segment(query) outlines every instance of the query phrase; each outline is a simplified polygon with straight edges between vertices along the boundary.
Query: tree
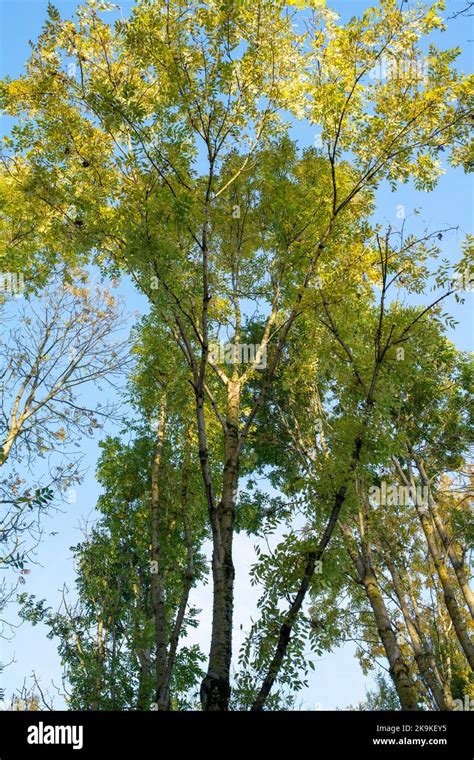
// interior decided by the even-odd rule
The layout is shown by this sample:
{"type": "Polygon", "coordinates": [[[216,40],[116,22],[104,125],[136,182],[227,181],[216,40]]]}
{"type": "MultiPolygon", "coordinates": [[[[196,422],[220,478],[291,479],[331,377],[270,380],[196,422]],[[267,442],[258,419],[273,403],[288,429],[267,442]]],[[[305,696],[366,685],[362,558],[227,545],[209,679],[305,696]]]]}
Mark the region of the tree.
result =
{"type": "MultiPolygon", "coordinates": [[[[407,238],[397,250],[391,241],[394,235],[375,236],[374,247],[366,251],[367,261],[363,264],[367,282],[364,289],[347,279],[344,294],[334,294],[329,283],[321,283],[314,293],[313,310],[290,343],[289,359],[284,361],[254,438],[261,467],[273,466],[272,484],[284,491],[289,500],[282,513],[289,532],[273,552],[260,556],[254,575],[265,587],[259,606],[263,616],[254,625],[242,659],[245,665],[257,661],[255,679],[262,682],[252,709],[262,709],[275,680],[289,678],[283,666],[285,655],[295,667],[289,676],[301,685],[295,674],[302,665],[305,638],[304,598],[323,585],[315,569],[339,525],[343,529],[358,582],[364,586],[378,623],[403,709],[417,709],[419,700],[409,680],[409,666],[404,659],[375,572],[372,546],[383,547],[390,522],[384,522],[375,537],[371,507],[367,516],[361,500],[364,488],[379,488],[384,466],[393,471],[393,457],[412,435],[431,451],[441,471],[457,465],[468,449],[471,430],[468,401],[472,362],[458,353],[442,334],[439,301],[453,293],[451,286],[424,309],[403,308],[398,299],[390,304],[390,287],[410,271],[405,287],[417,292],[428,275],[424,263],[434,234],[422,239],[407,238]],[[378,281],[381,293],[376,304],[371,283],[378,281]],[[290,599],[287,611],[281,612],[281,598],[290,599]],[[358,460],[354,461],[354,445],[360,443],[358,460]],[[354,547],[353,531],[359,535],[354,547]]],[[[333,592],[317,615],[332,633],[330,605],[336,606],[341,587],[332,574],[332,560],[328,558],[327,580],[333,592]]],[[[449,546],[467,596],[467,574],[444,529],[445,545],[449,546]]],[[[397,501],[391,501],[387,520],[392,520],[391,531],[400,531],[397,501]]],[[[467,627],[460,611],[456,623],[469,650],[467,627]]],[[[402,543],[396,542],[391,557],[399,556],[402,543]]],[[[322,636],[311,636],[317,652],[322,636]]],[[[410,520],[411,530],[417,532],[417,521],[410,520]]],[[[429,504],[435,499],[432,487],[429,504]]]]}
{"type": "MultiPolygon", "coordinates": [[[[43,515],[49,507],[68,501],[72,489],[81,479],[81,454],[73,451],[82,436],[91,436],[113,413],[113,405],[96,402],[89,405],[80,394],[102,382],[113,386],[128,365],[127,341],[116,336],[122,326],[118,305],[106,289],[92,290],[86,273],[75,272],[76,283],[53,284],[34,295],[32,280],[22,295],[27,301],[5,298],[0,306],[5,326],[1,339],[0,380],[1,423],[0,436],[0,567],[20,573],[16,585],[1,584],[0,611],[4,611],[29,572],[27,567],[41,538],[43,515]]],[[[2,620],[2,634],[7,622],[2,620]]]]}
{"type": "Polygon", "coordinates": [[[11,303],[6,314],[15,324],[1,339],[2,353],[0,368],[2,425],[0,471],[1,475],[0,488],[2,508],[0,531],[4,550],[1,563],[22,568],[25,557],[19,550],[23,536],[38,527],[35,514],[80,479],[80,457],[71,450],[81,435],[92,435],[113,412],[112,406],[99,401],[89,406],[79,393],[101,382],[111,385],[123,374],[128,363],[127,340],[115,335],[121,327],[119,311],[114,299],[106,290],[91,290],[85,273],[77,284],[53,286],[21,306],[19,301],[11,303]],[[40,459],[45,460],[45,484],[37,477],[34,486],[25,485],[25,474],[40,459]]]}
{"type": "Polygon", "coordinates": [[[181,356],[165,355],[166,342],[160,341],[160,328],[150,315],[135,331],[134,353],[136,361],[128,392],[135,418],[131,442],[110,437],[101,443],[102,451],[96,476],[103,489],[97,505],[100,518],[78,546],[73,547],[77,569],[77,601],[71,602],[65,592],[60,609],[53,613],[44,604],[26,595],[22,597],[22,617],[35,624],[41,619],[49,627],[49,637],[59,639],[59,651],[64,662],[68,702],[72,709],[132,709],[145,710],[184,709],[194,704],[197,679],[203,675],[200,664],[204,657],[198,647],[182,645],[188,629],[195,625],[196,610],[189,603],[190,590],[203,578],[208,569],[200,546],[208,534],[198,461],[192,439],[193,405],[183,402],[183,361],[181,356]]]}

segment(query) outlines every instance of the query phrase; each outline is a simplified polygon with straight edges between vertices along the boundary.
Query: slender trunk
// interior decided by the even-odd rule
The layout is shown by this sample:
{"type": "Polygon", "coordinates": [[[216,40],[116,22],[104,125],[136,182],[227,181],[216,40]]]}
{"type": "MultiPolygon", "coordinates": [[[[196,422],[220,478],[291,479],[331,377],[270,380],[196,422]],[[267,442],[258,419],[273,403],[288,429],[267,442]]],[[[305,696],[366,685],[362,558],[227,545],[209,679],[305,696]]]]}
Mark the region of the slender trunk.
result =
{"type": "Polygon", "coordinates": [[[430,517],[425,510],[423,506],[417,505],[417,510],[430,553],[443,589],[443,594],[446,606],[459,642],[465,654],[471,668],[474,670],[474,647],[467,630],[466,622],[463,617],[461,609],[456,599],[455,592],[451,582],[448,570],[439,550],[434,531],[433,524],[430,517]]]}
{"type": "MultiPolygon", "coordinates": [[[[339,489],[336,494],[332,511],[327,524],[316,551],[308,553],[305,569],[296,595],[281,626],[275,652],[255,700],[251,707],[251,711],[261,711],[268,697],[279,672],[289,644],[293,627],[302,606],[312,578],[316,564],[322,557],[325,550],[331,539],[339,517],[340,511],[345,500],[347,488],[347,480],[339,489]]],[[[349,468],[349,476],[353,473],[359,459],[362,446],[362,440],[359,436],[355,442],[354,450],[349,468]]]]}
{"type": "Polygon", "coordinates": [[[222,497],[215,513],[210,516],[213,534],[213,555],[212,560],[213,582],[213,616],[210,652],[207,673],[201,685],[201,700],[204,711],[227,711],[230,694],[230,673],[232,649],[233,592],[234,572],[232,549],[239,470],[239,427],[240,405],[240,381],[229,380],[227,387],[228,396],[227,407],[222,497]]]}
{"type": "Polygon", "coordinates": [[[164,435],[165,417],[165,406],[163,402],[161,409],[157,435],[156,447],[152,463],[151,476],[151,519],[152,523],[151,572],[151,594],[155,628],[155,690],[156,706],[158,710],[165,710],[169,707],[164,698],[164,692],[167,662],[167,637],[165,599],[163,584],[163,570],[161,560],[160,527],[160,492],[159,475],[164,435]]]}
{"type": "Polygon", "coordinates": [[[280,628],[278,640],[274,655],[270,663],[268,670],[255,700],[251,707],[251,711],[260,711],[262,710],[280,670],[291,636],[292,629],[298,614],[301,608],[312,578],[314,573],[317,557],[317,552],[309,552],[307,555],[307,560],[303,576],[294,600],[280,628]]]}
{"type": "Polygon", "coordinates": [[[145,711],[149,709],[149,686],[148,681],[150,673],[151,659],[151,654],[149,650],[139,650],[137,653],[137,657],[139,664],[138,687],[136,709],[139,711],[145,711]]]}
{"type": "MultiPolygon", "coordinates": [[[[463,617],[462,611],[457,601],[455,593],[449,574],[448,569],[439,549],[433,523],[428,510],[423,504],[419,504],[415,498],[415,505],[426,540],[430,554],[442,587],[444,600],[458,640],[472,670],[474,670],[474,646],[468,633],[466,622],[463,617]]],[[[415,488],[413,477],[409,481],[397,459],[395,463],[399,474],[407,485],[415,488]]]]}
{"type": "Polygon", "coordinates": [[[136,644],[142,640],[143,630],[139,622],[145,615],[145,619],[149,619],[150,614],[145,601],[145,610],[143,610],[141,598],[141,593],[144,581],[140,570],[136,571],[131,557],[129,560],[130,571],[133,577],[132,584],[133,595],[135,600],[135,604],[133,613],[134,627],[133,637],[131,641],[131,650],[136,653],[139,668],[138,675],[138,684],[136,706],[136,710],[141,711],[149,710],[150,704],[150,683],[151,661],[151,652],[150,648],[141,648],[136,644]]]}
{"type": "Polygon", "coordinates": [[[191,435],[189,431],[185,443],[185,449],[181,474],[181,507],[186,548],[187,552],[187,565],[184,573],[181,597],[173,627],[170,639],[165,681],[163,693],[163,699],[166,704],[170,705],[170,685],[178,646],[194,576],[194,553],[192,539],[192,534],[187,502],[188,498],[191,455],[191,435]]]}
{"type": "Polygon", "coordinates": [[[430,512],[443,546],[446,552],[454,571],[471,616],[474,620],[474,595],[469,585],[464,566],[457,555],[446,529],[444,522],[439,512],[436,501],[431,494],[429,481],[422,460],[415,459],[417,466],[423,484],[428,490],[428,504],[430,512]]]}
{"type": "Polygon", "coordinates": [[[474,619],[474,595],[469,585],[464,566],[458,557],[447,534],[443,521],[439,513],[436,505],[434,501],[430,500],[430,511],[435,525],[442,542],[457,578],[459,586],[470,612],[471,617],[474,619]]]}
{"type": "Polygon", "coordinates": [[[390,672],[399,697],[402,709],[409,711],[416,711],[420,709],[418,703],[418,696],[409,675],[409,668],[400,650],[396,636],[391,626],[389,615],[376,578],[372,572],[364,573],[362,581],[374,614],[379,635],[384,647],[390,668],[390,672]]]}
{"type": "Polygon", "coordinates": [[[412,645],[414,656],[421,676],[428,687],[439,710],[452,710],[452,698],[447,697],[444,691],[443,685],[439,676],[433,654],[430,649],[425,646],[420,634],[410,612],[406,599],[405,594],[400,576],[392,561],[386,557],[385,562],[392,577],[393,585],[407,629],[412,645]]]}
{"type": "MultiPolygon", "coordinates": [[[[432,668],[438,681],[442,686],[445,701],[447,704],[452,702],[451,683],[451,676],[449,662],[447,662],[447,674],[445,671],[444,663],[440,663],[439,667],[435,658],[432,664],[432,668]]],[[[422,636],[423,628],[423,619],[419,608],[418,601],[413,583],[409,573],[406,571],[406,577],[409,596],[414,614],[415,623],[418,631],[422,636]]]]}
{"type": "Polygon", "coordinates": [[[99,614],[97,625],[97,669],[94,686],[94,695],[90,710],[96,711],[100,709],[100,701],[103,683],[105,652],[104,625],[102,616],[99,614]]]}
{"type": "Polygon", "coordinates": [[[5,465],[9,457],[12,448],[21,430],[24,423],[24,418],[22,414],[17,420],[13,413],[12,416],[8,431],[7,437],[1,446],[0,455],[0,466],[5,465]]]}
{"type": "Polygon", "coordinates": [[[351,546],[353,538],[349,528],[341,525],[344,534],[348,540],[347,548],[359,578],[360,582],[363,586],[373,612],[379,636],[384,648],[389,665],[389,671],[396,689],[402,709],[408,711],[416,711],[420,710],[418,703],[418,695],[410,677],[408,666],[398,644],[396,635],[391,625],[389,613],[386,606],[374,571],[370,564],[360,551],[351,546]]]}

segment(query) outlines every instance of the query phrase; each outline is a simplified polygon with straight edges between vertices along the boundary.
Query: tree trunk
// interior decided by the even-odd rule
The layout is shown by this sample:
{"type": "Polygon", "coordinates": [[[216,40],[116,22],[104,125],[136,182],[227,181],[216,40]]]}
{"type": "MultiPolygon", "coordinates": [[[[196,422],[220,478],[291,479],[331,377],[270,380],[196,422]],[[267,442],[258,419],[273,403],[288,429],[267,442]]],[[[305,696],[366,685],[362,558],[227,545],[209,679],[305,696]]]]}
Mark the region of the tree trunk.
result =
{"type": "Polygon", "coordinates": [[[379,635],[384,647],[390,667],[390,673],[394,682],[400,701],[403,710],[416,711],[420,709],[418,705],[418,696],[409,675],[409,669],[398,645],[396,636],[391,626],[389,614],[380,591],[376,577],[372,572],[364,573],[362,581],[374,614],[379,635]]]}
{"type": "Polygon", "coordinates": [[[460,588],[470,612],[471,617],[474,619],[474,595],[469,585],[464,566],[458,557],[448,534],[442,518],[438,509],[437,503],[431,493],[430,484],[422,460],[415,459],[417,467],[424,486],[428,488],[428,504],[430,512],[443,546],[446,552],[457,578],[460,588]]]}
{"type": "Polygon", "coordinates": [[[348,478],[340,487],[336,493],[332,510],[324,531],[319,542],[317,550],[313,552],[308,552],[306,566],[296,595],[286,616],[280,627],[279,635],[274,655],[255,699],[251,707],[251,711],[261,711],[268,697],[279,672],[289,644],[293,627],[302,606],[313,576],[316,564],[322,557],[331,539],[339,517],[340,512],[345,500],[348,482],[358,463],[362,447],[362,439],[359,435],[354,443],[354,449],[348,471],[348,478]]]}
{"type": "Polygon", "coordinates": [[[201,685],[201,700],[203,709],[207,711],[227,711],[230,695],[230,673],[232,649],[233,594],[234,572],[232,553],[233,534],[239,471],[239,435],[240,385],[239,381],[229,380],[227,387],[227,406],[222,497],[217,508],[210,514],[213,538],[213,555],[212,560],[213,582],[213,616],[210,652],[207,673],[201,685]]]}
{"type": "Polygon", "coordinates": [[[151,508],[152,520],[151,581],[151,594],[155,628],[155,697],[157,710],[168,710],[168,705],[164,696],[167,664],[167,637],[165,600],[163,584],[163,570],[161,561],[160,530],[160,492],[159,475],[164,434],[165,418],[165,406],[163,402],[160,412],[160,416],[157,434],[157,442],[151,470],[151,508]]]}
{"type": "Polygon", "coordinates": [[[420,674],[430,691],[439,710],[453,710],[452,698],[446,694],[439,676],[433,654],[424,644],[416,625],[412,618],[406,599],[399,573],[389,558],[385,560],[393,581],[393,585],[411,641],[414,655],[420,674]]]}
{"type": "MultiPolygon", "coordinates": [[[[438,663],[435,659],[432,667],[438,681],[442,686],[446,704],[452,702],[451,683],[451,671],[449,663],[449,655],[445,664],[441,661],[438,663]]],[[[423,632],[423,619],[419,607],[415,589],[410,574],[406,571],[406,577],[408,593],[411,602],[415,623],[418,631],[423,632]]],[[[446,632],[443,625],[443,634],[446,638],[446,632]]],[[[438,648],[440,645],[439,639],[437,639],[438,648]]],[[[436,636],[439,637],[439,631],[436,636]]],[[[434,578],[434,574],[430,574],[434,578]]]]}
{"type": "Polygon", "coordinates": [[[187,562],[183,577],[183,583],[180,601],[174,622],[170,638],[165,683],[163,693],[163,700],[165,704],[170,705],[170,685],[179,642],[194,576],[194,552],[192,538],[192,533],[187,503],[188,499],[191,456],[191,434],[188,430],[185,443],[185,448],[181,472],[181,507],[186,548],[187,552],[187,562]]]}
{"type": "MultiPolygon", "coordinates": [[[[461,648],[464,652],[470,666],[474,671],[474,646],[469,636],[466,624],[461,609],[458,604],[455,593],[449,574],[448,569],[439,549],[433,523],[428,508],[423,504],[419,504],[415,497],[415,505],[432,560],[441,583],[445,603],[461,648]]],[[[416,487],[413,477],[407,478],[399,461],[394,459],[396,468],[405,485],[410,486],[416,491],[416,487]]]]}
{"type": "Polygon", "coordinates": [[[474,646],[468,633],[466,622],[463,617],[462,611],[457,602],[454,589],[452,585],[448,570],[439,550],[432,521],[424,506],[416,504],[416,507],[432,559],[442,586],[445,603],[460,645],[465,654],[471,669],[474,670],[474,646]]]}
{"type": "Polygon", "coordinates": [[[350,556],[359,577],[360,582],[363,586],[373,612],[379,636],[384,648],[389,665],[389,671],[396,689],[402,709],[408,711],[419,711],[418,696],[409,674],[409,669],[398,644],[396,635],[391,625],[389,613],[387,609],[374,571],[370,564],[358,549],[351,546],[353,539],[350,529],[346,526],[341,525],[341,529],[348,540],[347,547],[350,556]]]}
{"type": "Polygon", "coordinates": [[[97,671],[94,686],[94,695],[90,709],[97,712],[100,708],[100,703],[102,694],[104,674],[104,665],[106,652],[105,647],[105,641],[104,624],[101,612],[98,617],[97,626],[97,671]]]}
{"type": "Polygon", "coordinates": [[[139,679],[137,695],[137,704],[136,709],[139,711],[145,711],[149,709],[149,698],[148,679],[150,674],[151,654],[149,650],[139,650],[137,653],[137,657],[139,664],[139,679]]]}

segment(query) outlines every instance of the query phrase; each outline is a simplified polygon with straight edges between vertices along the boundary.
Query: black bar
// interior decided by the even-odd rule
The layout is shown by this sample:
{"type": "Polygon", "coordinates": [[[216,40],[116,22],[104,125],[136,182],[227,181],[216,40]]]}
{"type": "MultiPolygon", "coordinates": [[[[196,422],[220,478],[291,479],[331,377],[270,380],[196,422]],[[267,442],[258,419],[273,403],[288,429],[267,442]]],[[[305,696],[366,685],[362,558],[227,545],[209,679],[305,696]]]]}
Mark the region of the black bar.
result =
{"type": "Polygon", "coordinates": [[[259,713],[233,712],[229,713],[83,712],[62,711],[52,712],[6,712],[0,712],[0,760],[20,760],[24,757],[97,757],[99,752],[107,752],[106,757],[135,758],[138,752],[154,759],[174,755],[192,760],[197,756],[208,754],[213,757],[239,753],[244,757],[253,757],[255,752],[277,751],[280,758],[285,747],[292,753],[290,760],[298,753],[303,760],[321,757],[321,751],[332,753],[326,760],[336,760],[348,753],[370,757],[451,758],[472,760],[474,756],[472,739],[473,715],[468,711],[427,713],[338,711],[259,713]],[[28,743],[28,736],[32,742],[43,740],[42,744],[28,743]],[[49,739],[57,740],[59,744],[49,744],[49,739]]]}

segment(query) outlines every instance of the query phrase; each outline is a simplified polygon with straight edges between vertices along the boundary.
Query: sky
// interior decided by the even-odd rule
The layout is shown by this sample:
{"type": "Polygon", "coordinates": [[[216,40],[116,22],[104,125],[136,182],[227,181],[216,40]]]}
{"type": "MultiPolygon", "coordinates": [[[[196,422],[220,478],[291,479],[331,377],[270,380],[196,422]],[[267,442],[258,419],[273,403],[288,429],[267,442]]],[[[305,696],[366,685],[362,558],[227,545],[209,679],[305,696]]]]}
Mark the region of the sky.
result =
{"type": "MultiPolygon", "coordinates": [[[[70,547],[81,541],[83,524],[94,519],[94,507],[100,490],[93,473],[99,453],[98,437],[83,442],[84,465],[88,470],[83,482],[76,490],[76,501],[60,512],[55,512],[44,519],[44,535],[31,570],[22,589],[44,599],[53,607],[58,604],[63,582],[72,590],[74,583],[74,569],[70,547]]],[[[472,179],[461,171],[448,170],[433,193],[418,192],[410,184],[401,186],[394,192],[384,185],[378,192],[376,218],[387,225],[397,226],[400,206],[404,206],[408,228],[417,231],[426,225],[432,230],[456,226],[458,230],[445,236],[442,242],[443,253],[453,261],[459,256],[460,243],[467,232],[472,232],[472,217],[474,194],[472,179]],[[414,209],[421,212],[415,216],[414,209]]],[[[317,659],[315,671],[310,675],[308,688],[299,693],[299,701],[304,708],[313,710],[343,708],[363,701],[372,679],[364,677],[354,656],[354,645],[348,644],[317,659]]],[[[0,678],[8,696],[35,672],[43,688],[55,693],[50,681],[59,686],[61,679],[61,665],[56,643],[47,639],[45,629],[24,624],[15,629],[11,642],[0,641],[0,662],[9,663],[0,678]]],[[[29,55],[28,39],[36,40],[46,16],[47,0],[0,0],[0,76],[19,76],[29,55]]],[[[239,535],[235,542],[236,583],[235,636],[236,652],[242,639],[241,622],[245,631],[251,616],[255,614],[258,591],[250,587],[247,574],[255,557],[253,548],[255,540],[239,535]]],[[[433,40],[442,47],[460,46],[463,51],[458,65],[466,72],[472,72],[474,41],[473,20],[460,18],[452,22],[447,33],[434,35],[433,40]]],[[[450,337],[461,350],[474,350],[474,293],[466,293],[464,306],[450,301],[449,310],[458,322],[450,337]]],[[[199,631],[193,635],[207,654],[210,629],[210,588],[195,589],[192,604],[203,610],[199,631]]],[[[344,18],[357,14],[375,3],[364,0],[336,0],[328,4],[344,18]]],[[[121,292],[128,312],[146,312],[146,301],[126,282],[121,292]]],[[[314,143],[315,131],[300,126],[292,132],[302,147],[314,143]]],[[[77,4],[72,0],[56,0],[55,4],[63,16],[72,15],[77,4]]],[[[465,2],[448,2],[448,11],[463,8],[465,2]]],[[[14,611],[10,608],[7,619],[17,624],[14,611]]],[[[123,2],[121,6],[125,16],[132,3],[123,2]]],[[[5,135],[10,125],[4,120],[0,128],[5,135]]],[[[63,707],[62,699],[56,695],[55,707],[63,707]]],[[[110,428],[106,432],[118,432],[110,428]]]]}

